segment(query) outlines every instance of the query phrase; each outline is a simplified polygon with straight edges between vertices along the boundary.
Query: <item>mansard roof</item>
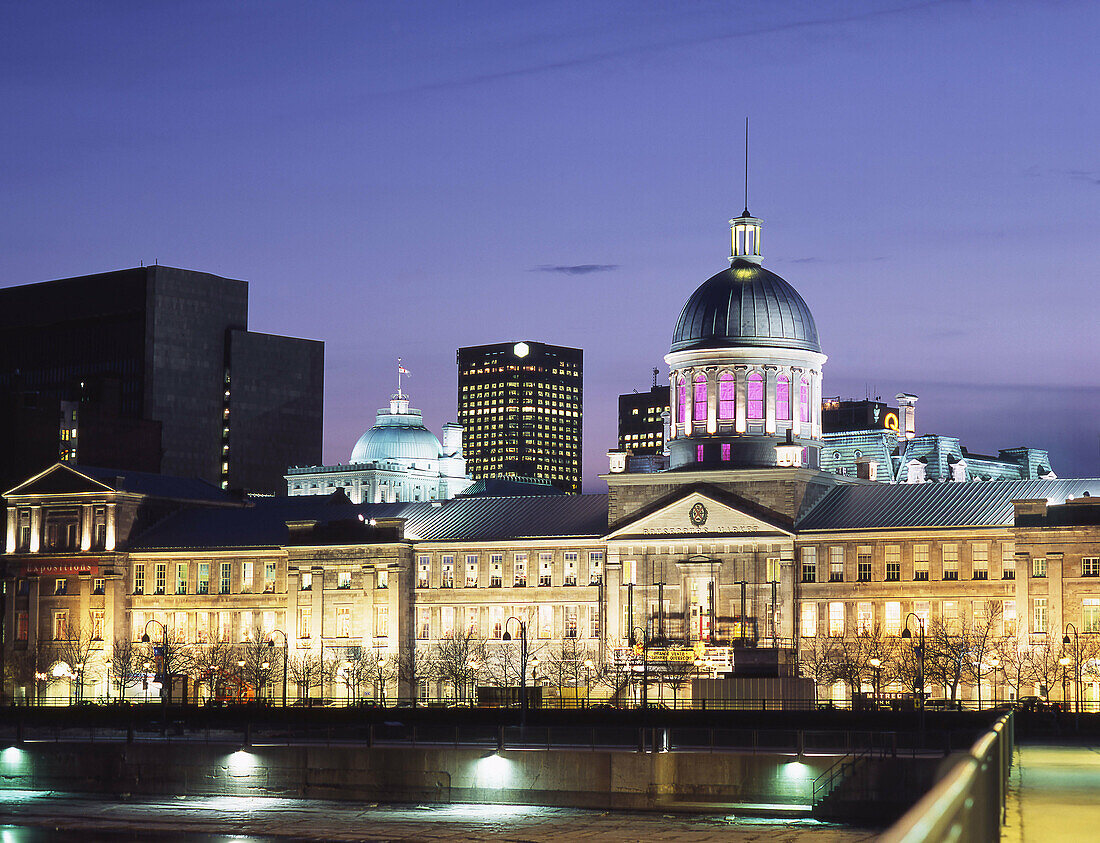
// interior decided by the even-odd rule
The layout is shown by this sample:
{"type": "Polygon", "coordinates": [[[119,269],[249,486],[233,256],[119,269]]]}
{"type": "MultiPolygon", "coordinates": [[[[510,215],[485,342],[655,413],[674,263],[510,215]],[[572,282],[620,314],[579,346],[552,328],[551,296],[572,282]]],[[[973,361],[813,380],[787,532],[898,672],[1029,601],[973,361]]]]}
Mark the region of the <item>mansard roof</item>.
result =
{"type": "MultiPolygon", "coordinates": [[[[147,550],[181,548],[277,547],[291,543],[287,522],[315,522],[322,526],[357,520],[404,519],[405,540],[443,542],[478,542],[528,538],[595,538],[605,534],[607,522],[607,495],[584,495],[462,498],[440,502],[350,504],[342,493],[329,496],[308,496],[256,499],[240,509],[191,509],[175,513],[131,540],[129,548],[147,550]]],[[[354,543],[370,543],[371,539],[363,536],[354,543]]],[[[378,541],[393,541],[379,533],[378,541]]]]}
{"type": "Polygon", "coordinates": [[[839,485],[831,489],[796,525],[798,532],[821,530],[859,530],[934,527],[1012,526],[1014,518],[1013,500],[1045,498],[1059,504],[1072,497],[1081,497],[1087,490],[1093,495],[1100,495],[1100,479],[1059,479],[980,482],[953,482],[902,484],[839,485]]]}

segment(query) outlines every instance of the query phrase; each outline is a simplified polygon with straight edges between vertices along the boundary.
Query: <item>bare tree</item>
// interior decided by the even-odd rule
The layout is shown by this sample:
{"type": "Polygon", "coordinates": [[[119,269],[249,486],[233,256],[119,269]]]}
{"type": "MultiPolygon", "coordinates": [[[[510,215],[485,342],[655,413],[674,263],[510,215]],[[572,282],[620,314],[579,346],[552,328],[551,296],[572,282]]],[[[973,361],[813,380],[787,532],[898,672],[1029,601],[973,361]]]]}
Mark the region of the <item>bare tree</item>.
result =
{"type": "Polygon", "coordinates": [[[840,645],[840,638],[825,636],[818,636],[811,638],[803,638],[799,651],[799,674],[814,681],[816,703],[819,687],[830,684],[834,681],[834,663],[837,657],[836,653],[840,645]]]}
{"type": "Polygon", "coordinates": [[[127,690],[141,682],[137,671],[138,663],[138,653],[134,643],[127,634],[114,640],[109,656],[109,666],[111,677],[111,683],[119,700],[125,699],[127,690]]]}
{"type": "Polygon", "coordinates": [[[942,686],[946,697],[953,701],[957,699],[959,687],[967,673],[967,666],[970,660],[970,641],[961,624],[949,625],[939,621],[934,621],[930,624],[926,642],[925,666],[927,678],[942,686]]]}
{"type": "Polygon", "coordinates": [[[1036,683],[1035,664],[1031,646],[1021,644],[1017,636],[1005,636],[997,641],[995,645],[997,656],[1006,686],[1013,691],[1015,698],[1025,696],[1024,689],[1033,687],[1036,683]]]}
{"type": "Polygon", "coordinates": [[[398,654],[396,667],[398,680],[404,683],[410,688],[411,704],[416,706],[420,682],[429,679],[431,675],[431,658],[429,649],[425,647],[420,647],[415,645],[398,654]]]}
{"type": "Polygon", "coordinates": [[[196,685],[196,702],[198,698],[198,685],[204,681],[207,685],[209,697],[220,701],[231,696],[229,685],[238,670],[237,663],[240,659],[236,647],[224,641],[213,641],[209,643],[194,645],[189,651],[188,669],[196,685]]]}
{"type": "Polygon", "coordinates": [[[21,650],[10,650],[4,664],[4,673],[2,681],[6,685],[10,684],[13,689],[13,698],[15,687],[32,687],[32,700],[36,701],[35,687],[36,683],[35,674],[38,669],[38,656],[37,647],[21,650]]]}
{"type": "Polygon", "coordinates": [[[1061,680],[1065,671],[1059,660],[1064,656],[1063,646],[1060,639],[1047,633],[1041,637],[1032,634],[1029,650],[1032,682],[1040,686],[1040,694],[1046,699],[1049,695],[1050,689],[1058,684],[1061,680]]]}
{"type": "Polygon", "coordinates": [[[485,664],[487,655],[484,641],[476,633],[466,630],[456,630],[436,644],[431,655],[431,672],[436,679],[452,687],[456,698],[465,702],[467,690],[485,664]]]}
{"type": "Polygon", "coordinates": [[[74,619],[68,626],[65,639],[56,642],[56,651],[58,660],[65,663],[69,667],[76,679],[76,697],[78,701],[83,699],[83,690],[88,660],[97,641],[93,637],[91,623],[81,624],[79,620],[74,619]]]}
{"type": "Polygon", "coordinates": [[[1000,601],[990,601],[983,606],[980,601],[975,601],[973,622],[964,625],[964,635],[967,640],[967,648],[964,666],[965,675],[974,682],[978,707],[981,707],[981,681],[994,671],[989,663],[995,655],[997,641],[996,630],[1000,627],[1002,612],[1002,605],[1000,601]]]}
{"type": "Polygon", "coordinates": [[[273,666],[274,652],[261,628],[257,626],[252,629],[247,641],[237,646],[238,665],[244,686],[251,688],[256,701],[260,703],[264,687],[270,685],[276,672],[273,666]]]}
{"type": "Polygon", "coordinates": [[[293,657],[289,661],[289,678],[297,687],[299,697],[307,699],[313,696],[311,692],[314,687],[323,687],[323,662],[319,657],[307,652],[293,657]]]}
{"type": "Polygon", "coordinates": [[[152,634],[144,633],[142,639],[145,644],[143,648],[136,651],[141,660],[155,666],[161,681],[161,697],[164,702],[170,702],[172,697],[173,675],[186,675],[191,654],[185,641],[174,631],[157,620],[154,625],[151,620],[146,629],[152,624],[155,630],[152,634]],[[149,641],[144,641],[147,636],[149,641]]]}

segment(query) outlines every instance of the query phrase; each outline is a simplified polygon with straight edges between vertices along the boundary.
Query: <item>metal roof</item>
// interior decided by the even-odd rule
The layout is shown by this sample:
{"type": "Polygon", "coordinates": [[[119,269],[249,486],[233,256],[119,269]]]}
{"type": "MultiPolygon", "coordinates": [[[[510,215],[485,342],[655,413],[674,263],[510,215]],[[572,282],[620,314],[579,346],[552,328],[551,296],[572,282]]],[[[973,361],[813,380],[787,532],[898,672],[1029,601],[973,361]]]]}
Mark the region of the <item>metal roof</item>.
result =
{"type": "Polygon", "coordinates": [[[193,508],[169,516],[130,541],[129,548],[145,550],[179,548],[272,547],[285,545],[289,539],[288,521],[315,521],[324,524],[355,519],[405,519],[405,537],[410,540],[474,542],[543,537],[599,537],[607,531],[608,495],[577,495],[510,497],[479,497],[439,502],[351,504],[342,494],[330,496],[302,496],[254,500],[253,505],[234,509],[193,508]]]}
{"type": "Polygon", "coordinates": [[[815,507],[795,525],[799,532],[819,530],[854,530],[935,527],[1011,526],[1014,518],[1013,500],[1044,498],[1061,505],[1068,497],[1081,497],[1086,490],[1094,496],[1100,494],[1100,479],[1065,479],[980,482],[954,482],[907,484],[840,485],[830,490],[815,507]]]}
{"type": "Polygon", "coordinates": [[[688,298],[675,327],[671,348],[673,352],[696,348],[759,346],[791,348],[821,352],[817,330],[810,309],[795,289],[781,277],[749,261],[737,260],[733,265],[708,279],[688,298]]]}

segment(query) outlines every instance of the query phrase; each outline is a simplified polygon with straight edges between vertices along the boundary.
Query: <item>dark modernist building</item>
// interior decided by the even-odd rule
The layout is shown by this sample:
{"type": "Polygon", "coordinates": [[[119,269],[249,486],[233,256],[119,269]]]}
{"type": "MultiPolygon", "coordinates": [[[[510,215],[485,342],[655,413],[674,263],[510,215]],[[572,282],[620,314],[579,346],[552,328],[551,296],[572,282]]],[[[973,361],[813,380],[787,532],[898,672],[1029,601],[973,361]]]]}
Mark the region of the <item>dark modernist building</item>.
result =
{"type": "Polygon", "coordinates": [[[323,342],[248,331],[248,283],[192,270],[152,266],[0,289],[0,423],[6,445],[0,458],[0,481],[5,489],[58,461],[197,477],[225,488],[237,487],[273,493],[282,490],[286,465],[319,463],[322,444],[323,342]]]}

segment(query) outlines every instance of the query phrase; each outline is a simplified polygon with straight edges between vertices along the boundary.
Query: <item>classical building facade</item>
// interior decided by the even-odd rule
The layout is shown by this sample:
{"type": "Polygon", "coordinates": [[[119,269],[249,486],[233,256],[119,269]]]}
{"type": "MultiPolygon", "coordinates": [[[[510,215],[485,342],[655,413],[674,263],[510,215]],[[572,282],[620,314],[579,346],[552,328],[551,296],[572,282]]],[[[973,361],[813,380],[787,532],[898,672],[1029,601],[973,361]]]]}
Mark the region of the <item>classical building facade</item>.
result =
{"type": "MultiPolygon", "coordinates": [[[[619,698],[633,677],[676,678],[679,665],[714,677],[738,672],[765,653],[814,677],[821,693],[852,696],[878,681],[867,662],[842,677],[820,671],[820,648],[869,641],[898,653],[919,634],[965,644],[976,629],[1001,648],[948,690],[929,679],[924,691],[971,699],[1057,691],[1055,678],[1070,631],[1081,701],[1100,705],[1100,657],[1086,646],[1100,630],[1100,480],[1039,478],[985,482],[882,483],[821,470],[820,379],[824,358],[809,308],[788,283],[759,267],[759,221],[747,214],[734,220],[733,261],[693,293],[676,326],[669,362],[674,395],[669,470],[635,470],[614,451],[606,495],[497,495],[489,487],[449,500],[354,500],[343,489],[275,499],[237,499],[210,486],[58,465],[7,492],[8,516],[4,565],[6,693],[20,698],[71,693],[74,669],[89,692],[102,696],[114,643],[150,639],[208,649],[221,645],[282,647],[296,677],[311,664],[335,664],[344,677],[375,670],[375,693],[463,695],[469,685],[518,685],[517,638],[529,640],[526,681],[566,690],[602,677],[601,696],[619,698]],[[1010,676],[1008,662],[1035,652],[1047,660],[1010,676]]],[[[290,697],[333,693],[291,680],[290,697]]],[[[200,674],[194,694],[217,693],[200,674]]]]}

